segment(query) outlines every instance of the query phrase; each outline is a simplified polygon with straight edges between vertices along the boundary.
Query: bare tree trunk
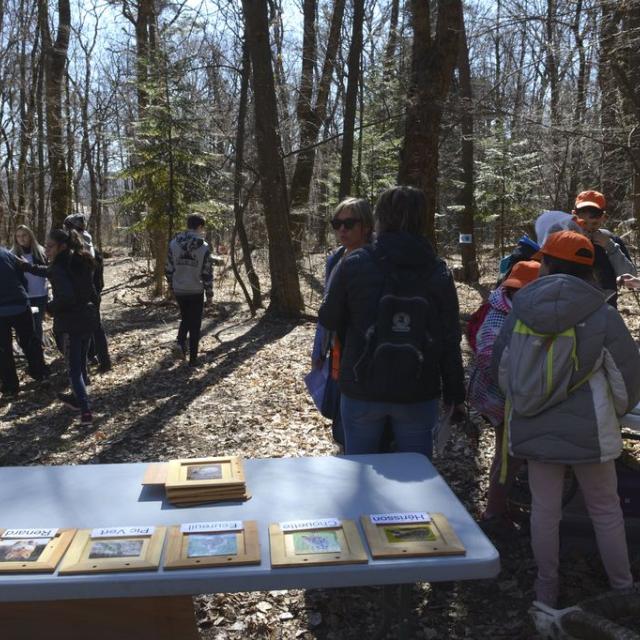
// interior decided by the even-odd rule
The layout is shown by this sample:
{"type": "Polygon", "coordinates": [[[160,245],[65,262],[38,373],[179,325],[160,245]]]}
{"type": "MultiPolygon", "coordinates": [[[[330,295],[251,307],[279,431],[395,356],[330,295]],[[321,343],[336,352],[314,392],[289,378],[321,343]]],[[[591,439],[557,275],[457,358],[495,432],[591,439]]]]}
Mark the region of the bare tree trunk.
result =
{"type": "Polygon", "coordinates": [[[246,35],[253,68],[252,80],[255,106],[255,122],[258,162],[262,185],[262,197],[269,244],[269,257],[271,280],[271,298],[269,312],[290,316],[299,316],[304,308],[289,225],[289,211],[284,164],[282,157],[273,69],[272,64],[266,3],[261,0],[243,0],[242,4],[246,23],[246,35]]]}
{"type": "Polygon", "coordinates": [[[460,216],[460,234],[468,237],[461,238],[461,247],[463,274],[464,282],[471,283],[478,282],[480,275],[476,257],[475,218],[474,173],[474,127],[473,98],[468,46],[464,20],[461,20],[461,27],[458,66],[459,72],[461,97],[463,101],[461,122],[462,138],[461,165],[463,186],[460,196],[460,202],[464,209],[460,216]]]}
{"type": "Polygon", "coordinates": [[[389,26],[389,34],[383,60],[384,80],[388,80],[390,75],[392,75],[394,66],[394,59],[396,54],[398,39],[399,0],[392,0],[390,21],[389,26]]]}
{"type": "Polygon", "coordinates": [[[70,33],[71,14],[69,0],[58,0],[58,28],[55,42],[53,42],[49,27],[48,0],[38,0],[39,18],[39,25],[45,59],[45,82],[47,137],[47,142],[51,182],[51,201],[52,223],[55,228],[61,225],[71,206],[71,185],[65,155],[65,130],[62,111],[63,87],[70,33]]]}
{"type": "Polygon", "coordinates": [[[234,216],[235,220],[234,235],[238,235],[243,254],[243,261],[251,289],[250,296],[242,281],[238,270],[235,264],[235,237],[232,237],[231,246],[231,255],[234,272],[242,288],[253,316],[257,309],[262,307],[262,297],[259,279],[253,265],[250,248],[244,221],[244,213],[246,205],[241,202],[242,174],[244,163],[245,126],[247,111],[249,80],[251,71],[251,66],[249,50],[245,40],[242,49],[242,60],[241,85],[238,118],[238,127],[236,137],[236,151],[234,177],[234,216]]]}
{"type": "Polygon", "coordinates": [[[421,0],[411,0],[411,10],[413,29],[412,76],[408,99],[405,133],[398,179],[399,183],[420,188],[425,192],[427,203],[427,222],[425,232],[428,238],[435,244],[435,216],[437,205],[437,185],[439,169],[439,136],[444,102],[449,92],[453,70],[457,60],[459,34],[462,17],[462,0],[437,0],[438,13],[435,38],[431,34],[431,21],[429,4],[421,0]]]}
{"type": "Polygon", "coordinates": [[[344,117],[339,194],[340,201],[348,196],[351,191],[353,168],[353,156],[355,124],[363,42],[364,0],[354,0],[354,12],[351,43],[348,58],[348,75],[344,117]]]}

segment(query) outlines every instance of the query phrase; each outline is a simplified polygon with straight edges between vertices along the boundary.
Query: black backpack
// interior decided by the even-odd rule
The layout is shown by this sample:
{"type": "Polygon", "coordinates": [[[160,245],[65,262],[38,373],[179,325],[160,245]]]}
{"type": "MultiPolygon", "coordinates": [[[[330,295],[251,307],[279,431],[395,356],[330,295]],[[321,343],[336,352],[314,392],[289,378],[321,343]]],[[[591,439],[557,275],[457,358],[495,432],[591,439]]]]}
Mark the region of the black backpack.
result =
{"type": "Polygon", "coordinates": [[[362,381],[372,399],[391,402],[406,403],[424,400],[425,389],[439,386],[439,379],[438,354],[441,342],[438,338],[440,333],[440,316],[435,297],[429,294],[428,281],[434,268],[419,270],[395,266],[376,248],[372,253],[374,260],[385,276],[384,288],[378,306],[376,322],[367,329],[365,350],[353,369],[358,381],[362,381]]]}

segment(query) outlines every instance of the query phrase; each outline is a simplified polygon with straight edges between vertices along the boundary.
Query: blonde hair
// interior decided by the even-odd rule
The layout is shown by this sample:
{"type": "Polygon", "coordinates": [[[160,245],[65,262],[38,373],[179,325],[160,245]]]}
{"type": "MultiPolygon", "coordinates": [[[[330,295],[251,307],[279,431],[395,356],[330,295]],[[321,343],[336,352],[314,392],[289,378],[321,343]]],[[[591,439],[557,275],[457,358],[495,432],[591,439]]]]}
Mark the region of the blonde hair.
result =
{"type": "Polygon", "coordinates": [[[371,235],[374,227],[374,222],[373,215],[370,204],[367,200],[362,198],[348,197],[340,202],[336,207],[333,214],[334,218],[340,214],[343,211],[348,209],[354,213],[354,216],[360,220],[364,228],[369,228],[368,239],[371,235]]]}
{"type": "Polygon", "coordinates": [[[30,237],[30,250],[35,262],[42,264],[46,264],[46,257],[44,249],[38,242],[33,231],[25,225],[19,225],[14,232],[14,242],[12,251],[16,256],[24,256],[24,248],[17,242],[17,234],[20,230],[24,232],[30,237]]]}

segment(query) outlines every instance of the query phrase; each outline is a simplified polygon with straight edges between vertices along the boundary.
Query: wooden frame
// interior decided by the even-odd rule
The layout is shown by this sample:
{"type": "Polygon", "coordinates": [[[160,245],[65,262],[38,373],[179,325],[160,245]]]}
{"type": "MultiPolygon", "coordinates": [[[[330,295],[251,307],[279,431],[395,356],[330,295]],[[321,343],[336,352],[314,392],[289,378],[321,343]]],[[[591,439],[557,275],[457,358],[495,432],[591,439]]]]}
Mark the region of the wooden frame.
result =
{"type": "Polygon", "coordinates": [[[299,567],[313,565],[349,564],[368,563],[368,557],[355,522],[351,520],[343,520],[340,526],[331,528],[299,530],[283,532],[277,523],[270,524],[269,530],[271,561],[272,567],[299,567]],[[296,554],[294,544],[294,535],[312,531],[334,531],[342,551],[324,553],[296,554]]]}
{"type": "MultiPolygon", "coordinates": [[[[53,537],[49,539],[48,543],[35,561],[18,560],[14,561],[6,561],[0,562],[0,574],[5,573],[53,573],[72,541],[77,529],[59,529],[53,537]]],[[[7,529],[0,529],[0,537],[2,536],[7,529]]],[[[26,537],[22,539],[34,539],[26,537]]],[[[17,543],[20,539],[16,538],[17,543]]]]}
{"type": "Polygon", "coordinates": [[[168,493],[174,490],[181,490],[215,488],[236,488],[245,484],[245,477],[241,459],[236,456],[225,456],[194,459],[180,459],[169,462],[165,487],[168,493]],[[221,477],[210,479],[189,479],[188,474],[191,468],[207,467],[219,466],[221,471],[221,477]]]}
{"type": "Polygon", "coordinates": [[[196,533],[182,533],[179,525],[170,527],[167,534],[168,540],[164,563],[164,570],[206,567],[219,567],[231,565],[241,565],[260,564],[261,560],[257,521],[244,521],[242,531],[204,531],[196,533]],[[190,558],[188,554],[189,537],[193,535],[217,535],[224,534],[235,534],[238,553],[233,555],[221,555],[196,557],[190,558]]]}
{"type": "Polygon", "coordinates": [[[64,559],[58,573],[62,575],[138,571],[153,571],[159,568],[161,555],[166,531],[166,527],[155,527],[153,534],[149,536],[141,536],[98,538],[91,538],[91,529],[79,530],[64,559]],[[90,558],[90,551],[95,542],[121,542],[142,539],[142,547],[139,555],[130,557],[90,558]]]}
{"type": "Polygon", "coordinates": [[[361,521],[373,559],[408,557],[437,556],[466,555],[466,550],[449,524],[447,519],[442,513],[430,513],[431,521],[427,522],[404,524],[373,524],[368,514],[361,516],[361,521]],[[435,536],[435,540],[391,542],[387,539],[386,529],[399,529],[406,530],[423,528],[428,527],[435,536]]]}

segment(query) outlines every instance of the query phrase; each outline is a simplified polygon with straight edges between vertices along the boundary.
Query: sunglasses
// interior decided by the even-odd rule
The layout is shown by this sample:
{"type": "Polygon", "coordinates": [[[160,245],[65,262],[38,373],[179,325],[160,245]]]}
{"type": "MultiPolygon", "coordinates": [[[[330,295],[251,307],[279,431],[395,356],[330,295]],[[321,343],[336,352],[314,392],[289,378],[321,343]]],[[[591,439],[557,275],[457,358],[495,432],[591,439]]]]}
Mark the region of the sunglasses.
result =
{"type": "Polygon", "coordinates": [[[586,208],[576,211],[578,217],[585,219],[598,219],[602,217],[605,212],[599,209],[594,208],[590,208],[584,207],[586,208]]]}
{"type": "Polygon", "coordinates": [[[362,221],[360,219],[352,218],[347,218],[343,219],[333,218],[330,223],[333,229],[337,231],[344,225],[346,230],[353,230],[354,226],[362,221]]]}

